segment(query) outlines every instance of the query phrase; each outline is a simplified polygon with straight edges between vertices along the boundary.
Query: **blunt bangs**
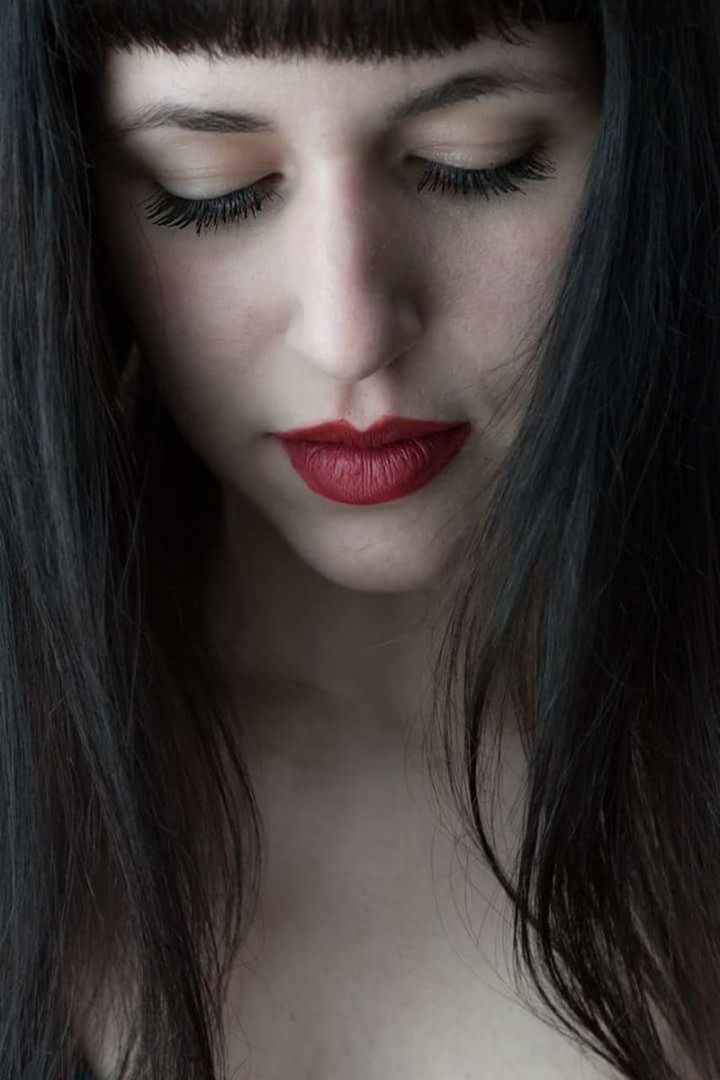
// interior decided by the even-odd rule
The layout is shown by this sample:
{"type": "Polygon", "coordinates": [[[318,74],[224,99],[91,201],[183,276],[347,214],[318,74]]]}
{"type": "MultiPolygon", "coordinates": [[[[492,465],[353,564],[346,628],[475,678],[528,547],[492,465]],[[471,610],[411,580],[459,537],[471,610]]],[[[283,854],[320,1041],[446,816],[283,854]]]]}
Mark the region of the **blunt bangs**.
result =
{"type": "Polygon", "coordinates": [[[595,0],[452,0],[296,0],[173,0],[163,3],[156,0],[87,0],[78,23],[78,33],[92,32],[94,43],[103,48],[154,47],[177,53],[200,49],[212,56],[284,57],[318,55],[333,60],[377,61],[396,58],[434,55],[460,48],[483,36],[497,35],[512,44],[520,43],[519,26],[531,27],[533,23],[588,21],[597,7],[595,0]]]}

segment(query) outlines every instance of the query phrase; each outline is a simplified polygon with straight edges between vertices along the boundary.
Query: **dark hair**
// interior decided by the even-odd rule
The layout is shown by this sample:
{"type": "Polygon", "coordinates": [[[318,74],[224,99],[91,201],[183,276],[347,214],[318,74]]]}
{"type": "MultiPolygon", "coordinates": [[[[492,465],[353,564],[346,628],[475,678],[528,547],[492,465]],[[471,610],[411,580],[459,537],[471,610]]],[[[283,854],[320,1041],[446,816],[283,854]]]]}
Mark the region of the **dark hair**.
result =
{"type": "Polygon", "coordinates": [[[535,20],[587,21],[604,72],[603,113],[582,207],[552,310],[524,371],[533,378],[518,430],[446,577],[447,629],[436,663],[436,703],[450,792],[472,836],[515,905],[513,949],[562,1030],[634,1080],[677,1078],[677,1055],[704,1080],[720,1076],[720,634],[719,622],[720,470],[720,338],[720,8],[715,0],[609,0],[525,3],[495,0],[343,0],[2,0],[0,7],[0,440],[2,705],[0,711],[0,1078],[63,1080],[80,1059],[71,1017],[87,962],[133,979],[131,1076],[215,1078],[220,1044],[219,988],[255,909],[263,863],[262,821],[236,735],[239,719],[202,614],[203,584],[217,537],[216,479],[186,443],[148,380],[133,412],[122,414],[116,392],[133,336],[96,229],[90,102],[108,44],[272,53],[311,52],[352,59],[431,53],[466,44],[492,26],[508,39],[535,20]],[[515,882],[506,875],[488,838],[480,805],[490,702],[505,689],[516,711],[529,771],[515,882]]]}

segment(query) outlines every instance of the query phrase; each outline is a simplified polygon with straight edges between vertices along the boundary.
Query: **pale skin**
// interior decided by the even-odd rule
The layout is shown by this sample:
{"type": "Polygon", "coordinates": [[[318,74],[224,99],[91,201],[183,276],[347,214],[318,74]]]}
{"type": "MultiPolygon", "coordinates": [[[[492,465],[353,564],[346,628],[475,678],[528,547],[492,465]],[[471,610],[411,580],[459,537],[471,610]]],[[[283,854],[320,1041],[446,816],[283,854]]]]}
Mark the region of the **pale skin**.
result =
{"type": "MultiPolygon", "coordinates": [[[[233,611],[241,592],[252,619],[243,648],[247,670],[301,680],[344,704],[374,700],[403,713],[414,704],[419,674],[426,668],[433,581],[449,550],[449,526],[459,515],[483,462],[501,453],[507,430],[483,430],[493,416],[503,381],[567,245],[578,207],[600,114],[599,86],[583,31],[564,25],[533,35],[525,48],[490,37],[445,56],[375,65],[232,59],[223,62],[140,51],[110,55],[102,115],[114,122],[157,100],[261,113],[273,124],[273,134],[193,132],[170,127],[135,132],[99,156],[99,195],[109,243],[141,346],[182,431],[221,480],[227,527],[226,565],[218,568],[219,600],[232,639],[233,611]],[[473,421],[473,434],[453,468],[411,496],[378,506],[355,507],[331,502],[305,488],[268,432],[344,418],[364,429],[386,411],[419,418],[473,421]],[[382,118],[397,101],[464,71],[495,68],[570,77],[572,85],[556,92],[495,95],[426,113],[388,131],[382,118]],[[557,174],[552,180],[524,183],[524,193],[473,199],[414,191],[422,170],[414,158],[476,168],[512,161],[543,139],[557,174]],[[156,182],[186,199],[216,196],[271,177],[282,197],[253,217],[200,234],[147,221],[142,208],[156,182]]],[[[372,735],[364,718],[359,733],[371,752],[372,735]]]]}
{"type": "MultiPolygon", "coordinates": [[[[408,722],[427,707],[434,582],[479,471],[503,452],[512,431],[487,427],[514,360],[550,290],[573,231],[600,118],[600,88],[582,30],[557,26],[532,35],[524,48],[490,37],[440,57],[375,64],[181,57],[141,50],[109,55],[103,92],[103,116],[110,124],[158,101],[263,114],[273,126],[271,133],[208,133],[168,127],[139,131],[98,152],[101,221],[142,351],[182,432],[221,481],[226,542],[208,602],[228,652],[228,669],[256,680],[257,785],[270,839],[270,869],[259,932],[270,944],[251,985],[239,971],[229,999],[241,1027],[228,1031],[229,1061],[238,1067],[252,1042],[256,1075],[281,1080],[311,1076],[460,1078],[485,1062],[489,1074],[520,1079],[600,1076],[560,1039],[477,983],[478,961],[447,898],[435,897],[427,869],[436,835],[420,790],[420,769],[408,771],[408,722]],[[267,433],[344,417],[361,429],[388,412],[417,418],[472,421],[473,435],[452,468],[410,496],[377,506],[340,505],[307,489],[267,433]],[[283,199],[265,204],[259,215],[203,233],[161,225],[143,216],[154,182],[187,199],[216,197],[270,177],[283,199]],[[491,69],[567,77],[563,90],[486,97],[427,112],[388,129],[383,118],[393,105],[460,72],[491,69]],[[516,180],[525,193],[468,199],[415,191],[423,164],[435,161],[476,169],[510,162],[542,141],[557,174],[542,182],[516,180]],[[455,948],[470,956],[467,970],[438,935],[436,900],[455,948]],[[441,1012],[427,994],[436,978],[445,986],[441,1012]],[[377,1031],[370,1047],[336,1033],[377,1031]],[[486,1030],[477,1031],[477,1008],[489,1018],[486,1030]],[[260,993],[260,983],[273,986],[272,1002],[260,993]],[[354,990],[338,980],[351,971],[354,990]],[[283,918],[291,894],[293,919],[283,918]]],[[[483,911],[482,919],[494,884],[483,877],[483,911]]],[[[97,1069],[112,1056],[107,1047],[94,1055],[97,1069]]]]}

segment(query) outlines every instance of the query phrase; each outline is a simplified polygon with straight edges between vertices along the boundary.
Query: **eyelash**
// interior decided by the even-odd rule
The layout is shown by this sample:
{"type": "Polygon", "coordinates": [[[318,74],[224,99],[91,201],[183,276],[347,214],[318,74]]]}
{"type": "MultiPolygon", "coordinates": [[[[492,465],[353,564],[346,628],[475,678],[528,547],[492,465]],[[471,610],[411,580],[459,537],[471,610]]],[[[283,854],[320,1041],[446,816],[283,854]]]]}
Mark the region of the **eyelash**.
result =
{"type": "MultiPolygon", "coordinates": [[[[423,174],[417,185],[418,193],[428,187],[431,192],[439,192],[440,196],[473,197],[525,193],[524,188],[514,183],[515,179],[527,181],[551,179],[555,174],[553,162],[544,156],[545,146],[537,145],[520,157],[503,165],[485,169],[469,169],[433,162],[423,174]]],[[[216,198],[193,200],[178,197],[157,186],[154,194],[142,204],[146,209],[146,217],[162,226],[184,228],[194,223],[198,234],[204,229],[217,228],[219,223],[223,225],[247,218],[250,212],[254,218],[261,210],[263,202],[280,197],[277,193],[254,184],[216,198]]]]}

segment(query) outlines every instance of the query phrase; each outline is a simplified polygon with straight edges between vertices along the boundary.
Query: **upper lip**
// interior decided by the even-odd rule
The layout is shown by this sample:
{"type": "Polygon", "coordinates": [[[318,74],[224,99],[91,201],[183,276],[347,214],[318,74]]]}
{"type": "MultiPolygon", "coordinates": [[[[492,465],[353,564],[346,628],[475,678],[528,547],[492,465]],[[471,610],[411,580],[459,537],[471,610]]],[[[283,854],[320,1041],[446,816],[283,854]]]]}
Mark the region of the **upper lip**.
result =
{"type": "Polygon", "coordinates": [[[361,448],[370,448],[401,440],[420,437],[464,425],[464,421],[443,422],[391,416],[384,416],[365,431],[358,430],[346,420],[326,422],[315,426],[274,433],[279,439],[309,441],[331,443],[341,443],[361,448]]]}

